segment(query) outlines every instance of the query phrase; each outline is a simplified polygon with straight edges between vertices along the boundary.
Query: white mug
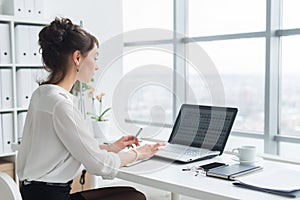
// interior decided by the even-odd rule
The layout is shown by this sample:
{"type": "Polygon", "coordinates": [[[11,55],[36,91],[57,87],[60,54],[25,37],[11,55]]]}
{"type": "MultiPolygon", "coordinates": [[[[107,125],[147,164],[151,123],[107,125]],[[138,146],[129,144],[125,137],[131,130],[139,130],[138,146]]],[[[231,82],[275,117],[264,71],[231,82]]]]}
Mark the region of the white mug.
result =
{"type": "Polygon", "coordinates": [[[239,158],[240,163],[247,164],[251,164],[255,162],[256,156],[256,147],[254,146],[240,146],[242,147],[234,148],[232,151],[233,154],[239,158]]]}

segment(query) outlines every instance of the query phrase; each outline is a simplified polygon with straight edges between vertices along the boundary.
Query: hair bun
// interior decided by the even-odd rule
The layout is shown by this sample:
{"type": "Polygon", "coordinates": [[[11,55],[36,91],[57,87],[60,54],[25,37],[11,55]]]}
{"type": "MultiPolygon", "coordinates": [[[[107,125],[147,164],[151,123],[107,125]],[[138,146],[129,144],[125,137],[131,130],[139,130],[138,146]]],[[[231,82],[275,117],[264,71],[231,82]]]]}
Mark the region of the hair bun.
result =
{"type": "Polygon", "coordinates": [[[70,19],[66,18],[60,19],[56,18],[50,25],[49,28],[52,33],[52,34],[57,42],[57,43],[61,44],[65,39],[69,33],[75,29],[75,27],[70,19]]]}
{"type": "Polygon", "coordinates": [[[59,49],[64,43],[66,39],[71,32],[76,29],[76,25],[73,24],[71,20],[67,18],[63,18],[61,19],[55,18],[55,20],[51,22],[51,24],[41,31],[39,37],[39,45],[40,43],[42,49],[47,49],[51,48],[54,52],[58,47],[59,49]]]}

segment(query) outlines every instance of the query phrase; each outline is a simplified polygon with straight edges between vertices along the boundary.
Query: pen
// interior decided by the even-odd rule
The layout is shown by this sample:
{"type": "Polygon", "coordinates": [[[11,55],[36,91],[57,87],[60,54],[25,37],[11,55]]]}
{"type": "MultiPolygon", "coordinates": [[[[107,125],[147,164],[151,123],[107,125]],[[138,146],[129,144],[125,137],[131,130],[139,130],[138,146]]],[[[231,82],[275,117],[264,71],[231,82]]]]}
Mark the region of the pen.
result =
{"type": "MultiPolygon", "coordinates": [[[[143,129],[144,128],[140,128],[134,137],[137,138],[143,129]]],[[[133,147],[133,145],[129,145],[127,146],[128,148],[133,147]]]]}
{"type": "Polygon", "coordinates": [[[137,133],[136,132],[135,138],[137,138],[143,129],[144,128],[140,128],[137,133]]]}

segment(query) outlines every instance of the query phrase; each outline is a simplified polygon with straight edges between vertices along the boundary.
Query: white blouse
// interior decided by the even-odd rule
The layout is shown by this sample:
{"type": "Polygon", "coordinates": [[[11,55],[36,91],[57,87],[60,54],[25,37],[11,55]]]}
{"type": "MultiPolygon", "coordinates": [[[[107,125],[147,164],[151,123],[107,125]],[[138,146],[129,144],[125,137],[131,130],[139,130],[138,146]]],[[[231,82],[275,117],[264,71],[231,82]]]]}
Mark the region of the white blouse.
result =
{"type": "Polygon", "coordinates": [[[91,136],[89,127],[78,110],[73,104],[73,95],[58,85],[41,85],[33,94],[30,103],[24,127],[22,141],[17,158],[17,169],[20,180],[31,180],[49,182],[57,182],[64,183],[70,181],[80,174],[83,165],[87,170],[91,174],[99,175],[105,178],[113,178],[117,173],[121,162],[118,154],[112,153],[105,150],[101,150],[95,139],[91,136]]]}

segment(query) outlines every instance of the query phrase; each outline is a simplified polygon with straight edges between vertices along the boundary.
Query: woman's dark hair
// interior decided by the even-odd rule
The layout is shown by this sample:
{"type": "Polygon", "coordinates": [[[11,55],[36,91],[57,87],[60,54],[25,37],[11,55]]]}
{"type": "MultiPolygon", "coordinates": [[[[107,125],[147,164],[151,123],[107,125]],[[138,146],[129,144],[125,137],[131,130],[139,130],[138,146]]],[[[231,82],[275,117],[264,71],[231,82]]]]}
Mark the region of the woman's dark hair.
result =
{"type": "Polygon", "coordinates": [[[73,54],[77,50],[79,50],[83,56],[87,56],[88,52],[93,49],[95,44],[99,47],[99,42],[95,37],[84,30],[79,26],[72,23],[71,19],[65,18],[55,18],[55,20],[51,22],[51,24],[45,27],[40,31],[39,36],[39,40],[40,50],[42,54],[43,63],[45,68],[50,74],[47,80],[40,83],[40,85],[45,84],[56,84],[62,81],[66,75],[68,69],[67,68],[68,57],[73,54]]]}

